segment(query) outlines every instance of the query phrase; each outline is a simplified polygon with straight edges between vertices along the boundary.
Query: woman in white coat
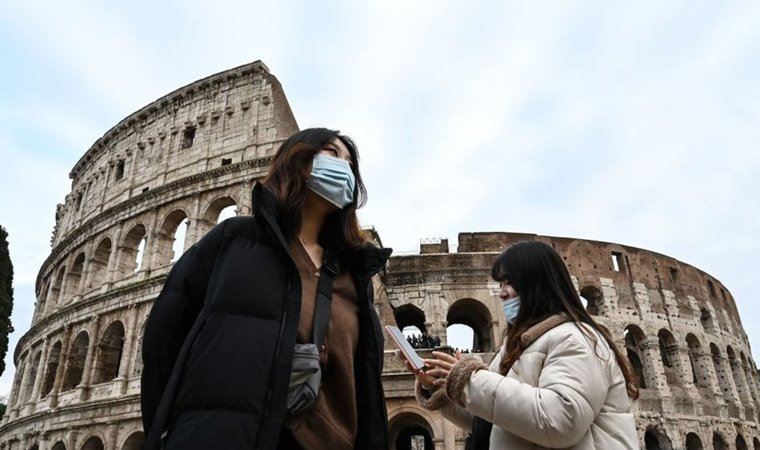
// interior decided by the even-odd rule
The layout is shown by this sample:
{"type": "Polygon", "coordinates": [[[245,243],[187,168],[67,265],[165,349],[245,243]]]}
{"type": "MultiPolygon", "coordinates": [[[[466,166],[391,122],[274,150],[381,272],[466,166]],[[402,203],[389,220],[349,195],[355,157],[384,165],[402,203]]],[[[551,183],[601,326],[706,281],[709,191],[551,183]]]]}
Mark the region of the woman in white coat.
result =
{"type": "Polygon", "coordinates": [[[416,398],[423,407],[441,412],[445,418],[471,433],[467,448],[480,450],[558,448],[589,449],[639,449],[632,403],[638,396],[637,381],[626,357],[586,311],[562,259],[551,246],[535,241],[524,241],[512,245],[499,255],[492,267],[492,278],[499,282],[503,309],[509,324],[505,341],[489,366],[485,365],[478,356],[433,352],[434,359],[425,359],[426,368],[416,372],[407,362],[407,368],[416,375],[416,398]]]}

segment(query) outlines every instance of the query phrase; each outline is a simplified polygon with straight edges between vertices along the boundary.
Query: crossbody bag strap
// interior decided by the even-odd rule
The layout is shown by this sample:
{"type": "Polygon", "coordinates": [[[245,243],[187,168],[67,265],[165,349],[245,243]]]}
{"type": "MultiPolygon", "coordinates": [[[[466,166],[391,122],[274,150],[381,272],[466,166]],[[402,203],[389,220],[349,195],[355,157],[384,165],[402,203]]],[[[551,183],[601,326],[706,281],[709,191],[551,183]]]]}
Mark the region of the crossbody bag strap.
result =
{"type": "Polygon", "coordinates": [[[328,327],[329,322],[334,278],[338,271],[337,264],[332,256],[328,254],[325,258],[319,273],[319,280],[317,286],[316,304],[313,328],[313,343],[317,344],[317,348],[321,350],[328,327]]]}

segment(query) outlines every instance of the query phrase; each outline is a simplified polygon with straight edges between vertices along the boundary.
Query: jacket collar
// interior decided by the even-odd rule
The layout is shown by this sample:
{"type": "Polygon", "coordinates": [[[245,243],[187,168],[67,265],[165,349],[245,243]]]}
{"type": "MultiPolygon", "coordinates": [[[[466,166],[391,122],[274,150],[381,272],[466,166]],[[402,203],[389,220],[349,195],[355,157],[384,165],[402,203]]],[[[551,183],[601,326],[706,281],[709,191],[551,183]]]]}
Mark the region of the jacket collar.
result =
{"type": "Polygon", "coordinates": [[[531,344],[537,339],[544,334],[555,327],[569,321],[572,321],[572,318],[564,312],[562,312],[551,316],[537,323],[529,328],[519,337],[523,348],[527,348],[531,344]]]}
{"type": "MultiPolygon", "coordinates": [[[[339,260],[346,264],[355,275],[368,278],[376,274],[386,263],[392,252],[392,248],[378,248],[369,241],[358,247],[344,250],[338,255],[339,260]]],[[[255,182],[252,192],[252,198],[254,217],[263,217],[274,233],[282,247],[292,260],[287,240],[283,234],[278,219],[276,195],[260,182],[255,182]]]]}

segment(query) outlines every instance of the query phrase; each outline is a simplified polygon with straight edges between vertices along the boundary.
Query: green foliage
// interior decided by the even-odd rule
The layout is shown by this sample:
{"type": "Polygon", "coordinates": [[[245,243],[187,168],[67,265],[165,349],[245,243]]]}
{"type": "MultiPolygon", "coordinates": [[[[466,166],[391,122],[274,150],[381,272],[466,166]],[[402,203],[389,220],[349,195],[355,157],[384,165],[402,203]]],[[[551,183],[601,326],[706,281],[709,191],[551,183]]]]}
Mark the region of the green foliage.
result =
{"type": "MultiPolygon", "coordinates": [[[[13,267],[10,258],[7,239],[8,235],[4,227],[0,226],[0,375],[4,374],[5,366],[5,357],[8,350],[8,335],[14,331],[11,321],[11,315],[13,307],[13,289],[12,285],[13,277],[13,267]]],[[[5,406],[1,407],[4,411],[5,406]]]]}

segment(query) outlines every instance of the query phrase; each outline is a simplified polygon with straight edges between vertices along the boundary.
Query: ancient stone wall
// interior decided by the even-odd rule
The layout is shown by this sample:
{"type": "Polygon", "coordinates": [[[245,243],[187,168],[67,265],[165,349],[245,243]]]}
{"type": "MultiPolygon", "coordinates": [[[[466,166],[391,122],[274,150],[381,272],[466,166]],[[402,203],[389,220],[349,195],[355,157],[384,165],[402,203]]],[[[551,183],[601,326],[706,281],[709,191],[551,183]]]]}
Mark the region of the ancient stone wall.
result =
{"type": "Polygon", "coordinates": [[[298,128],[278,80],[258,61],[199,80],[161,98],[128,117],[99,138],[71,170],[72,190],[57,209],[51,253],[40,269],[36,284],[37,300],[31,327],[21,338],[14,351],[16,371],[5,417],[0,424],[0,449],[140,449],[143,438],[139,399],[141,364],[141,342],[146,318],[174,260],[219,221],[224,210],[239,215],[250,214],[252,184],[266,173],[277,145],[298,128]],[[177,248],[175,241],[179,227],[184,227],[184,242],[177,248]]]}

